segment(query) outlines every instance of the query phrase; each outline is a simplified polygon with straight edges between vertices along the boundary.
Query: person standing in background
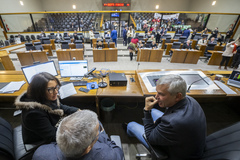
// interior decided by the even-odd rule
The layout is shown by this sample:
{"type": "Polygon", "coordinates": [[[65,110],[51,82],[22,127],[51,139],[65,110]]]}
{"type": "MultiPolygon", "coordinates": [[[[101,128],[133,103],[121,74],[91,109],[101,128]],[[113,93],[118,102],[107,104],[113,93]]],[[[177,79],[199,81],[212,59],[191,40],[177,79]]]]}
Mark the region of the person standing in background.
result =
{"type": "Polygon", "coordinates": [[[124,39],[123,44],[125,46],[127,46],[127,28],[126,25],[123,31],[123,41],[124,39]]]}
{"type": "Polygon", "coordinates": [[[111,35],[112,41],[114,42],[116,47],[117,47],[117,31],[115,30],[115,26],[112,30],[111,35]]]}

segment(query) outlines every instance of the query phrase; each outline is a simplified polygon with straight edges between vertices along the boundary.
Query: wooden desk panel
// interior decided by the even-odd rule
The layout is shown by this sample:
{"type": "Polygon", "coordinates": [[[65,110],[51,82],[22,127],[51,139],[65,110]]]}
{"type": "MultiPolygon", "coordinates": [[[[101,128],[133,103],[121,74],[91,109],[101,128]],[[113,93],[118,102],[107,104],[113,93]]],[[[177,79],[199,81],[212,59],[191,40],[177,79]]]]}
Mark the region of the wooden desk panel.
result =
{"type": "Polygon", "coordinates": [[[58,61],[71,60],[72,60],[70,56],[70,54],[68,50],[62,49],[60,50],[58,50],[56,51],[57,55],[58,61]]]}
{"type": "Polygon", "coordinates": [[[44,49],[44,50],[48,50],[48,56],[53,56],[52,51],[52,45],[50,44],[42,44],[42,45],[44,49]]]}
{"type": "Polygon", "coordinates": [[[208,65],[220,65],[220,63],[222,59],[222,53],[224,52],[220,51],[216,51],[208,50],[209,53],[212,53],[212,55],[209,60],[208,63],[208,65]]]}
{"type": "Polygon", "coordinates": [[[196,51],[189,51],[188,50],[187,55],[185,59],[184,63],[197,64],[198,61],[201,54],[201,51],[194,50],[196,51]]]}
{"type": "Polygon", "coordinates": [[[195,49],[196,48],[197,40],[191,40],[192,42],[192,47],[191,45],[192,49],[195,49]]]}
{"type": "Polygon", "coordinates": [[[222,51],[224,47],[225,46],[221,46],[217,45],[214,47],[214,51],[222,51]]]}
{"type": "Polygon", "coordinates": [[[70,55],[70,57],[72,60],[74,56],[75,57],[77,61],[78,60],[83,60],[84,58],[83,49],[73,49],[69,51],[70,55]]]}
{"type": "Polygon", "coordinates": [[[17,55],[20,62],[22,66],[28,65],[32,65],[34,61],[35,62],[37,61],[44,62],[48,61],[47,54],[46,55],[47,50],[39,51],[41,50],[37,51],[39,50],[32,50],[34,51],[29,51],[17,52],[17,55]]]}
{"type": "MultiPolygon", "coordinates": [[[[115,48],[115,43],[114,42],[110,42],[109,44],[109,48],[115,48]]],[[[108,48],[108,43],[107,42],[103,42],[104,48],[108,48]]]]}
{"type": "Polygon", "coordinates": [[[171,50],[173,43],[166,43],[166,50],[165,55],[169,55],[169,51],[171,50]]]}
{"type": "Polygon", "coordinates": [[[105,62],[106,61],[106,57],[105,50],[103,49],[97,50],[99,49],[93,49],[93,61],[96,62],[105,62]]]}
{"type": "Polygon", "coordinates": [[[4,51],[0,51],[0,61],[2,64],[5,70],[15,70],[15,68],[13,64],[11,59],[10,59],[9,55],[6,50],[2,50],[4,51]]]}
{"type": "Polygon", "coordinates": [[[139,56],[137,60],[139,61],[143,61],[148,62],[150,57],[151,51],[151,49],[141,49],[139,54],[138,52],[138,56],[139,56]]]}
{"type": "Polygon", "coordinates": [[[163,39],[162,40],[162,44],[161,49],[165,49],[165,41],[167,40],[163,39]]]}
{"type": "Polygon", "coordinates": [[[105,52],[106,56],[106,62],[111,61],[117,61],[117,58],[118,54],[117,56],[118,50],[116,49],[110,49],[106,50],[106,54],[105,52]]]}
{"type": "Polygon", "coordinates": [[[206,45],[198,45],[200,46],[199,51],[201,51],[201,55],[199,56],[204,56],[204,54],[206,49],[206,45]]]}
{"type": "Polygon", "coordinates": [[[37,39],[38,40],[32,40],[32,43],[34,47],[34,42],[41,42],[41,41],[37,39]]]}
{"type": "Polygon", "coordinates": [[[163,54],[163,51],[165,50],[161,49],[152,49],[151,52],[149,60],[149,62],[161,62],[163,54]]]}
{"type": "Polygon", "coordinates": [[[50,39],[51,44],[52,46],[52,50],[56,50],[55,41],[55,39],[50,39]]]}
{"type": "Polygon", "coordinates": [[[185,51],[173,49],[171,49],[173,52],[173,54],[170,61],[172,63],[184,63],[185,57],[186,59],[187,51],[188,50],[185,51]]]}
{"type": "Polygon", "coordinates": [[[70,43],[68,44],[70,49],[76,49],[76,44],[72,43],[70,43]]]}

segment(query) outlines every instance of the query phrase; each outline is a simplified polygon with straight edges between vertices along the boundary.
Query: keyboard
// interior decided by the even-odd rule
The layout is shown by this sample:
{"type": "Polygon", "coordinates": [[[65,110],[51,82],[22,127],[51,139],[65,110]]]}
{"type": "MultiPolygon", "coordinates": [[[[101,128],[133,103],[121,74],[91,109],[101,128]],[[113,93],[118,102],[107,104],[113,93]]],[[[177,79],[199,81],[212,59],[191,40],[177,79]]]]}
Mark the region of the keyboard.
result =
{"type": "Polygon", "coordinates": [[[61,85],[65,85],[69,83],[73,83],[74,86],[86,86],[87,85],[87,81],[77,81],[73,82],[67,81],[63,81],[65,82],[61,82],[61,85]]]}

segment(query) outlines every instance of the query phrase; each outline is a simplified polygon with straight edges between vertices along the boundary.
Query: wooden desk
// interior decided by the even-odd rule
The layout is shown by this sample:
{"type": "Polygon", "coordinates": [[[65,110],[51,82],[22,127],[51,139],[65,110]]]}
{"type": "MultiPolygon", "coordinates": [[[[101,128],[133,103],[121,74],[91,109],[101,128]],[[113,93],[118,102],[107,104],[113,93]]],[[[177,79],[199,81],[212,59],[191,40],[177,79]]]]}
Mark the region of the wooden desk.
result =
{"type": "Polygon", "coordinates": [[[193,50],[177,49],[172,49],[173,53],[172,58],[171,56],[171,61],[169,62],[174,63],[184,63],[197,64],[198,60],[200,56],[201,52],[197,50],[193,50]]]}
{"type": "Polygon", "coordinates": [[[52,50],[56,50],[55,41],[55,39],[50,39],[51,44],[52,46],[52,50]]]}
{"type": "MultiPolygon", "coordinates": [[[[166,50],[165,55],[169,55],[169,51],[171,50],[173,43],[166,43],[166,50]]],[[[183,45],[181,42],[180,49],[181,49],[183,45]]]]}
{"type": "Polygon", "coordinates": [[[192,49],[195,49],[197,44],[197,40],[191,40],[192,42],[192,49]]]}
{"type": "Polygon", "coordinates": [[[44,50],[48,50],[48,56],[53,56],[52,51],[52,44],[42,44],[42,45],[44,49],[44,50]]]}
{"type": "Polygon", "coordinates": [[[199,51],[201,51],[201,55],[199,56],[204,56],[204,55],[206,48],[207,45],[199,45],[198,43],[198,46],[200,46],[199,51]]]}
{"type": "Polygon", "coordinates": [[[15,70],[15,68],[13,64],[11,59],[10,59],[9,55],[6,50],[2,50],[4,51],[0,51],[0,64],[1,62],[5,70],[15,70]]]}
{"type": "MultiPolygon", "coordinates": [[[[4,50],[9,48],[18,46],[26,43],[24,42],[22,42],[18,44],[8,45],[10,46],[1,47],[0,50],[4,50]]],[[[24,45],[24,47],[25,47],[25,46],[24,45]]]]}
{"type": "Polygon", "coordinates": [[[118,52],[117,48],[110,49],[106,48],[102,48],[104,49],[93,49],[93,61],[96,62],[104,62],[117,61],[117,52],[118,52]]]}
{"type": "MultiPolygon", "coordinates": [[[[218,51],[208,50],[209,53],[212,53],[212,55],[209,60],[208,63],[208,65],[218,65],[219,66],[222,59],[222,57],[223,51],[218,51]]],[[[232,56],[231,59],[229,61],[228,66],[230,66],[232,62],[232,56]]]]}
{"type": "Polygon", "coordinates": [[[215,45],[217,46],[214,47],[214,51],[223,51],[224,46],[215,45]]]}
{"type": "Polygon", "coordinates": [[[161,49],[139,49],[139,51],[137,57],[137,61],[148,62],[161,62],[163,54],[163,51],[165,50],[161,49]]]}
{"type": "Polygon", "coordinates": [[[83,49],[58,49],[57,51],[56,49],[57,56],[59,61],[68,60],[73,60],[73,56],[74,58],[75,56],[76,60],[83,60],[84,58],[83,53],[83,49]]]}
{"type": "Polygon", "coordinates": [[[17,55],[20,62],[22,66],[28,65],[32,65],[34,63],[32,62],[36,62],[38,61],[42,63],[42,62],[46,62],[48,61],[47,52],[46,54],[47,50],[39,51],[41,50],[34,50],[32,51],[25,51],[17,52],[17,55]]]}

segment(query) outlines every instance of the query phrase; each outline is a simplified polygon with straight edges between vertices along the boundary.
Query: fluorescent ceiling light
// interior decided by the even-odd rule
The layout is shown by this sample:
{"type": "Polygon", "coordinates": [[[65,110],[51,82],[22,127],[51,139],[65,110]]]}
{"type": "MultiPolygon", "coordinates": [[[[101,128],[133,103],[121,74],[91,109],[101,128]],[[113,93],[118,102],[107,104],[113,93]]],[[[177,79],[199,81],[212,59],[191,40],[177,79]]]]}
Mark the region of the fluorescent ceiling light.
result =
{"type": "Polygon", "coordinates": [[[23,6],[24,5],[22,0],[21,2],[20,0],[20,4],[23,6]]]}
{"type": "Polygon", "coordinates": [[[76,9],[76,5],[73,5],[73,9],[76,9]]]}
{"type": "Polygon", "coordinates": [[[213,0],[212,5],[215,5],[216,3],[216,1],[214,1],[213,0]]]}
{"type": "Polygon", "coordinates": [[[159,5],[155,5],[157,6],[154,8],[158,9],[159,7],[159,5]]]}

